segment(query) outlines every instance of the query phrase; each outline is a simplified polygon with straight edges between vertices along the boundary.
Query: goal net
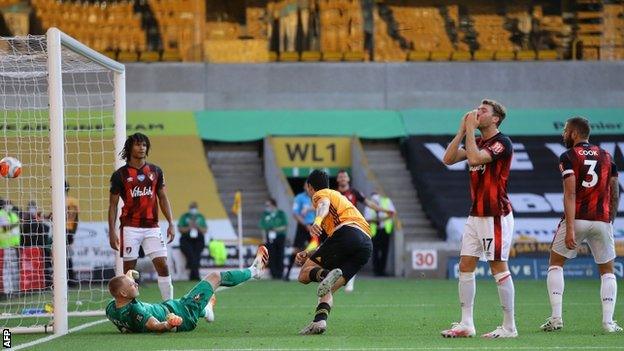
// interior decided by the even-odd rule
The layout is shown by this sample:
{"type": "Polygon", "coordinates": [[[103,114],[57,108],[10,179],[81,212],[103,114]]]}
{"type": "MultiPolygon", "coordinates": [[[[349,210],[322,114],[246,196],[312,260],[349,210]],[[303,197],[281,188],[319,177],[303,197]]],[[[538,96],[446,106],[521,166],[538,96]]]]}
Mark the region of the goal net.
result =
{"type": "Polygon", "coordinates": [[[0,178],[0,326],[13,332],[44,331],[66,334],[69,316],[102,314],[109,297],[106,283],[115,273],[117,255],[108,245],[107,222],[109,176],[119,164],[118,152],[125,136],[125,107],[124,66],[99,54],[53,28],[44,36],[0,38],[0,157],[11,156],[21,161],[23,169],[19,178],[0,178]]]}

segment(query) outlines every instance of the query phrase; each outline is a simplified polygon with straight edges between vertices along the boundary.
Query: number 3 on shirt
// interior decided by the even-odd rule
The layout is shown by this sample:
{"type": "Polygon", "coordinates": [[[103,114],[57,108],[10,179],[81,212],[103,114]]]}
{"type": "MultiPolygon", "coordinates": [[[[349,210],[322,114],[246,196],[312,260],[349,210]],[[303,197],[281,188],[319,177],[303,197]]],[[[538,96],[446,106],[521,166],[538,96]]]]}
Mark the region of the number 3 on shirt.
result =
{"type": "Polygon", "coordinates": [[[585,160],[583,164],[589,166],[589,170],[588,170],[587,174],[591,176],[591,180],[589,182],[585,181],[582,182],[582,186],[588,188],[592,187],[596,185],[598,181],[598,175],[595,171],[595,169],[597,162],[596,160],[585,160]]]}

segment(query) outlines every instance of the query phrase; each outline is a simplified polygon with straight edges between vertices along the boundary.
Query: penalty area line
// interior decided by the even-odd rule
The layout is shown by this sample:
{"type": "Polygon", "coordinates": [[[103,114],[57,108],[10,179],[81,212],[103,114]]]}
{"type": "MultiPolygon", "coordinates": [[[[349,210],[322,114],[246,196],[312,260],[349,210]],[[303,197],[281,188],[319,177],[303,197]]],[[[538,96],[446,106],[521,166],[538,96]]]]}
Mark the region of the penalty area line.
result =
{"type": "MultiPolygon", "coordinates": [[[[357,348],[303,348],[274,348],[232,349],[210,349],[214,351],[236,350],[243,351],[270,350],[279,351],[302,350],[348,351],[363,350],[395,351],[412,350],[536,350],[535,346],[490,346],[468,347],[458,345],[454,347],[387,347],[357,348]]],[[[617,349],[624,350],[624,346],[620,347],[616,346],[544,346],[538,348],[542,350],[612,350],[617,349]]],[[[191,349],[185,351],[203,351],[203,349],[199,349],[195,350],[191,349]]],[[[168,351],[178,351],[174,350],[168,349],[168,351]]]]}

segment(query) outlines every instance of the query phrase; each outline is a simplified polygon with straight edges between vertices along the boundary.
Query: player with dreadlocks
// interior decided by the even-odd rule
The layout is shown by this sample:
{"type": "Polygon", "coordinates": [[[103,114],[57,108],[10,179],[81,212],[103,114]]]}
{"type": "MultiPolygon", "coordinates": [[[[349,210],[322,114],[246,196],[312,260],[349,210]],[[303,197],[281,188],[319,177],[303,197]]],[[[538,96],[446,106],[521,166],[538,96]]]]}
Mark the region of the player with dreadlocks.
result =
{"type": "Polygon", "coordinates": [[[173,299],[173,287],[167,264],[167,248],[159,226],[158,217],[158,205],[168,222],[167,237],[167,244],[173,240],[175,234],[171,207],[167,195],[162,171],[158,166],[146,162],[150,147],[150,140],[145,134],[135,133],[127,138],[123,150],[120,155],[127,163],[113,173],[110,180],[110,197],[108,217],[110,245],[114,250],[118,250],[123,260],[123,267],[124,273],[135,268],[141,245],[146,256],[149,256],[158,275],[158,284],[163,300],[173,299]],[[124,202],[120,218],[120,226],[116,227],[119,198],[124,202]]]}

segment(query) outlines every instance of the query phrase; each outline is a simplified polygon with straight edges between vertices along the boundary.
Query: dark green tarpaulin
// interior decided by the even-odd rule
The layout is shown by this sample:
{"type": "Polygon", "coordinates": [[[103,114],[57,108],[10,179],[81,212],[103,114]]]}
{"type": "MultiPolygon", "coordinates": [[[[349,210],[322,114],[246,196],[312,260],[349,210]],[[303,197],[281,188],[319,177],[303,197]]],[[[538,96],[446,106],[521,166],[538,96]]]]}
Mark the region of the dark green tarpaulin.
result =
{"type": "Polygon", "coordinates": [[[344,111],[329,110],[317,111],[294,111],[286,110],[272,111],[268,110],[248,111],[241,111],[230,110],[226,111],[200,111],[195,113],[198,131],[202,139],[227,142],[259,140],[268,135],[295,136],[293,135],[347,136],[356,135],[363,138],[379,139],[401,137],[405,135],[405,130],[399,112],[378,110],[344,111]]]}
{"type": "MultiPolygon", "coordinates": [[[[402,137],[412,135],[451,135],[456,133],[460,119],[466,111],[458,109],[412,109],[403,111],[383,110],[356,110],[352,111],[338,110],[304,111],[280,110],[265,110],[251,111],[247,110],[207,111],[194,112],[198,131],[202,139],[227,142],[239,142],[260,140],[268,135],[285,136],[347,136],[356,135],[361,138],[380,139],[402,137]]],[[[585,116],[591,121],[593,135],[624,134],[624,109],[515,109],[509,111],[501,129],[505,134],[526,136],[537,135],[560,135],[566,119],[573,116],[585,116]]]]}
{"type": "MultiPolygon", "coordinates": [[[[520,135],[524,136],[541,135],[556,135],[561,134],[566,120],[574,116],[583,116],[590,120],[593,135],[624,134],[624,109],[514,109],[508,111],[506,118],[501,126],[501,130],[508,135],[520,135]]],[[[457,132],[460,120],[467,111],[456,109],[413,109],[400,111],[405,125],[407,135],[451,135],[457,132]]]]}

